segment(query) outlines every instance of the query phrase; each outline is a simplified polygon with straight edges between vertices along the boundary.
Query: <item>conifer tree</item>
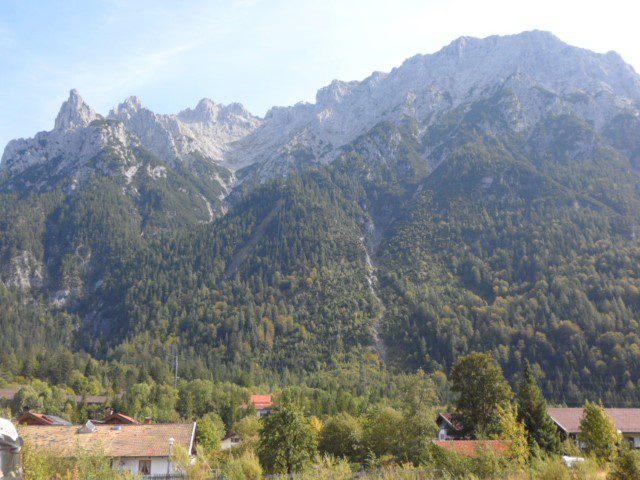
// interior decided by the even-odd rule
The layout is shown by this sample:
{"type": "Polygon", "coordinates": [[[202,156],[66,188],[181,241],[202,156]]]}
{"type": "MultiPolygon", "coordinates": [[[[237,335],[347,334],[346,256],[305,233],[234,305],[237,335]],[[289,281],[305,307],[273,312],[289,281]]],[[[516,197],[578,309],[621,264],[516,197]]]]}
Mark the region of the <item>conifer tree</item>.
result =
{"type": "Polygon", "coordinates": [[[536,446],[543,450],[551,453],[555,453],[559,452],[560,444],[556,426],[547,411],[547,404],[537,384],[529,363],[525,361],[522,380],[520,384],[517,397],[518,407],[518,419],[524,423],[527,433],[529,447],[535,450],[536,446]]]}

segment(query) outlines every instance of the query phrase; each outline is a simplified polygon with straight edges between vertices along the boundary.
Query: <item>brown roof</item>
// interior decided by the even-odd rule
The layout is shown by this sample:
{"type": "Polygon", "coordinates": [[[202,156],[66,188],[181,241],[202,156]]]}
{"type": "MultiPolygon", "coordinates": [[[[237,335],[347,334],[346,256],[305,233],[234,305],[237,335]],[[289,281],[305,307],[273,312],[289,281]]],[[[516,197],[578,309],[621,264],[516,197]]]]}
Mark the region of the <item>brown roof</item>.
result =
{"type": "Polygon", "coordinates": [[[3,399],[13,400],[16,394],[20,389],[20,387],[11,387],[7,388],[0,388],[0,398],[3,399]]]}
{"type": "Polygon", "coordinates": [[[60,425],[69,426],[73,424],[62,418],[57,416],[40,413],[29,410],[24,412],[17,420],[19,424],[30,425],[39,425],[43,426],[60,425]]]}
{"type": "Polygon", "coordinates": [[[169,453],[169,439],[173,437],[175,441],[175,445],[179,445],[188,450],[192,451],[196,422],[180,424],[150,424],[113,426],[107,425],[97,425],[94,433],[78,433],[79,426],[20,426],[18,430],[26,445],[58,454],[62,456],[74,456],[79,450],[100,453],[112,458],[137,457],[166,457],[169,453]]]}
{"type": "MultiPolygon", "coordinates": [[[[463,429],[463,425],[461,424],[459,420],[456,419],[456,414],[454,413],[444,412],[443,414],[442,412],[438,414],[440,418],[444,419],[447,423],[451,425],[455,430],[459,430],[459,431],[463,429]]],[[[435,422],[440,423],[437,418],[435,422]]]]}
{"type": "MultiPolygon", "coordinates": [[[[605,411],[615,425],[617,429],[624,433],[640,433],[640,409],[634,408],[606,408],[605,411]]],[[[567,433],[572,434],[576,434],[580,432],[580,423],[583,413],[583,408],[549,408],[548,412],[551,417],[558,426],[567,433]]]]}
{"type": "Polygon", "coordinates": [[[476,456],[484,449],[492,451],[498,455],[505,455],[508,449],[508,444],[500,440],[438,440],[434,443],[440,447],[463,456],[472,457],[476,456]]]}
{"type": "Polygon", "coordinates": [[[134,418],[118,412],[114,412],[106,416],[102,421],[102,423],[107,424],[139,424],[140,422],[134,418]]]}

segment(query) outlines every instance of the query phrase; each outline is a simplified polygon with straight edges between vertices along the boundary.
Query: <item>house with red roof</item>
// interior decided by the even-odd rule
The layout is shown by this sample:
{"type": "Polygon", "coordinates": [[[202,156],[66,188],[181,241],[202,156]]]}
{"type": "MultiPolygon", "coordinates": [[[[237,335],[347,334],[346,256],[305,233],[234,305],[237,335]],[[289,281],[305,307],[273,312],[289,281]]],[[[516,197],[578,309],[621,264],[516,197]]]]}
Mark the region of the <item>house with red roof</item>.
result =
{"type": "Polygon", "coordinates": [[[140,422],[134,418],[115,411],[111,409],[108,410],[104,419],[99,423],[109,425],[133,425],[140,424],[140,422]]]}
{"type": "Polygon", "coordinates": [[[268,415],[272,411],[275,406],[274,401],[273,403],[272,395],[268,394],[260,394],[256,395],[252,395],[250,398],[249,404],[244,404],[239,407],[246,410],[251,404],[256,410],[258,416],[261,417],[268,415]]]}
{"type": "MultiPolygon", "coordinates": [[[[640,408],[605,408],[605,411],[625,440],[630,444],[631,448],[640,449],[640,408]]],[[[562,437],[576,439],[580,431],[580,425],[583,414],[583,408],[549,408],[548,412],[552,419],[555,423],[562,437]]]]}
{"type": "Polygon", "coordinates": [[[20,425],[43,426],[69,426],[73,424],[58,416],[36,412],[26,408],[16,422],[20,425]]]}

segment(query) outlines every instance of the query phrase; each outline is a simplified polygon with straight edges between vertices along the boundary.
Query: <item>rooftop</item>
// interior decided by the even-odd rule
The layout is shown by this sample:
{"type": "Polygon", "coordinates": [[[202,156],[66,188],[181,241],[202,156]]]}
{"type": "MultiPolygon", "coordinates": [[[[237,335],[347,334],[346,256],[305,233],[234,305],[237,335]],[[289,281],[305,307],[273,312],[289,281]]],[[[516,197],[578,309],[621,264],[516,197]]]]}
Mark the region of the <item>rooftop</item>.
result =
{"type": "MultiPolygon", "coordinates": [[[[624,433],[640,433],[640,409],[636,408],[606,408],[605,411],[615,425],[617,429],[624,433]]],[[[580,432],[580,423],[583,413],[583,408],[549,408],[548,413],[557,425],[569,434],[576,434],[580,432]]]]}
{"type": "Polygon", "coordinates": [[[18,420],[18,423],[22,424],[31,422],[35,422],[42,426],[52,425],[69,426],[73,425],[68,421],[58,416],[40,413],[29,410],[23,413],[18,420]]]}
{"type": "MultiPolygon", "coordinates": [[[[273,400],[272,399],[272,395],[268,394],[259,394],[257,395],[251,395],[249,403],[253,405],[257,410],[270,408],[274,406],[273,400]]],[[[248,405],[244,404],[240,408],[248,408],[248,405]]]]}
{"type": "Polygon", "coordinates": [[[108,425],[96,425],[94,433],[79,433],[80,426],[19,426],[18,430],[23,438],[25,445],[50,452],[54,452],[64,457],[74,456],[79,451],[102,454],[112,458],[139,457],[167,457],[169,453],[169,439],[174,437],[175,443],[191,452],[193,445],[196,423],[121,425],[116,426],[108,425]]]}
{"type": "MultiPolygon", "coordinates": [[[[445,412],[441,412],[440,414],[439,412],[439,417],[443,419],[449,424],[456,430],[463,430],[463,426],[457,418],[456,420],[456,415],[455,413],[445,412]]],[[[437,418],[437,420],[435,421],[439,423],[437,418]]]]}

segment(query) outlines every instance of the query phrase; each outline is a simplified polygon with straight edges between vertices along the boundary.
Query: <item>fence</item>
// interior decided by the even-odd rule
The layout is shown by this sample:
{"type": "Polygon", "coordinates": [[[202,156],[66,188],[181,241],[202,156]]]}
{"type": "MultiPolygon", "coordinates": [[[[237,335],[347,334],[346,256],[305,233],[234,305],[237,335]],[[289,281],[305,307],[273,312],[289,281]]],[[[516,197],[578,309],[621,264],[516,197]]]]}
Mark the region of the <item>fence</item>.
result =
{"type": "Polygon", "coordinates": [[[188,480],[188,477],[186,475],[179,473],[171,473],[169,474],[165,474],[145,475],[139,478],[143,480],[188,480]]]}

